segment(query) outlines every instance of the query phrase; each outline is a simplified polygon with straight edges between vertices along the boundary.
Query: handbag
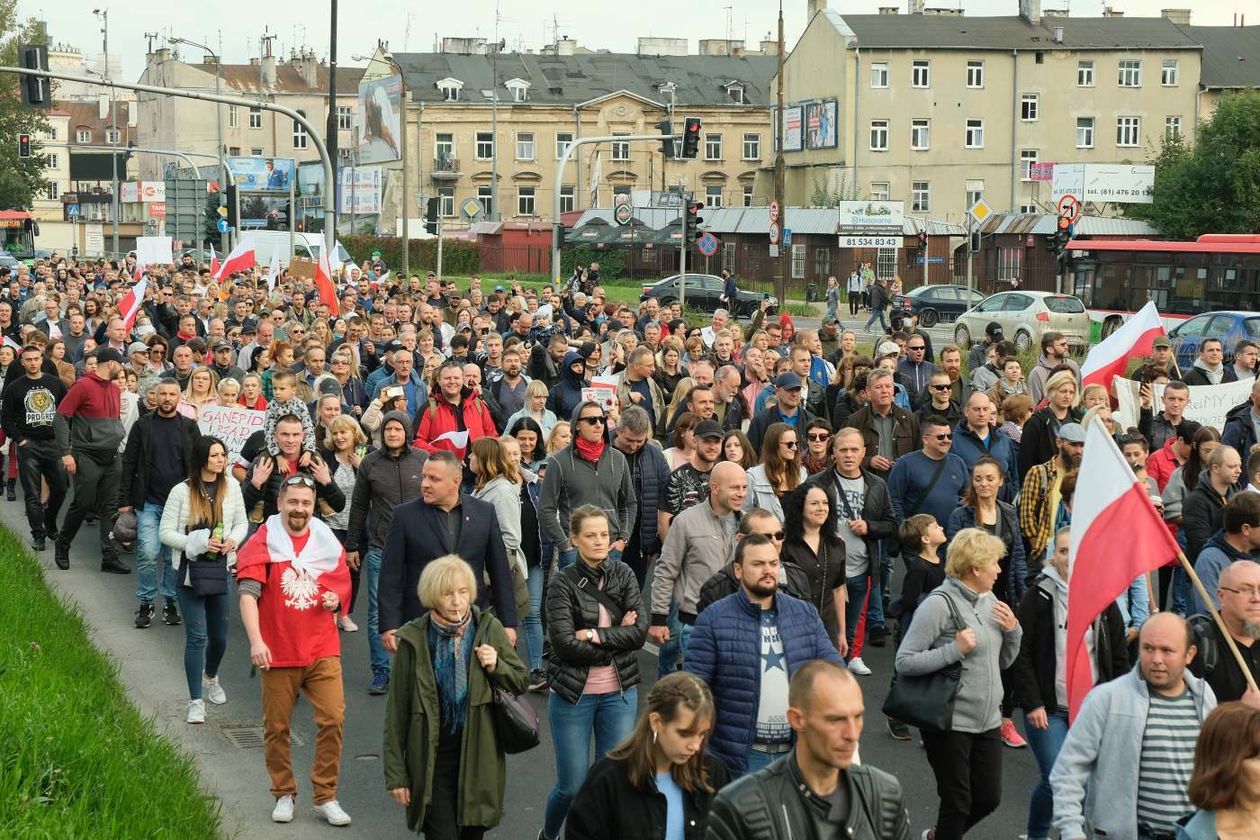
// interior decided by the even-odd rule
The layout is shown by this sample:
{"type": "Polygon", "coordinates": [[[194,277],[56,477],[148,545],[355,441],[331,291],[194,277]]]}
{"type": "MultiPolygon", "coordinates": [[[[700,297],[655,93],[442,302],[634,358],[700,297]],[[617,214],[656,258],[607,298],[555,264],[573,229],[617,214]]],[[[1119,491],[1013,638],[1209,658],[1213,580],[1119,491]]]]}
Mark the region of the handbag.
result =
{"type": "Polygon", "coordinates": [[[204,554],[201,558],[193,559],[186,559],[189,568],[188,575],[188,585],[198,597],[202,597],[227,594],[228,588],[227,583],[228,573],[226,559],[223,555],[213,554],[204,554]]]}
{"type": "Polygon", "coordinates": [[[491,713],[499,746],[508,754],[524,753],[540,744],[540,724],[538,714],[526,699],[496,685],[490,672],[486,672],[490,684],[492,695],[491,713]]]}
{"type": "MultiPolygon", "coordinates": [[[[960,688],[962,665],[961,660],[937,671],[921,675],[909,675],[895,671],[889,693],[881,709],[887,717],[932,732],[945,732],[951,728],[955,701],[960,688]]],[[[939,596],[946,600],[950,612],[956,624],[956,632],[966,627],[951,598],[942,592],[939,596]]]]}

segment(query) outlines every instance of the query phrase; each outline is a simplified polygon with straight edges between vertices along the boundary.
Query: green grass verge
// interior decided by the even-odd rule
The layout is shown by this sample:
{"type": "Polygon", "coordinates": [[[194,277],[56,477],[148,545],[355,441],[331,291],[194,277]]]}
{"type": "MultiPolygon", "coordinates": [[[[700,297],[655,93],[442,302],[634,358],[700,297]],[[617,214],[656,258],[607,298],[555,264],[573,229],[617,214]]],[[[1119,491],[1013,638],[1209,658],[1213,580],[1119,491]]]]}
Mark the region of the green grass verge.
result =
{"type": "Polygon", "coordinates": [[[0,528],[0,554],[5,569],[0,582],[0,666],[0,838],[211,838],[221,834],[219,804],[199,789],[195,764],[130,704],[113,663],[91,645],[82,619],[47,588],[39,567],[22,542],[0,528]]]}

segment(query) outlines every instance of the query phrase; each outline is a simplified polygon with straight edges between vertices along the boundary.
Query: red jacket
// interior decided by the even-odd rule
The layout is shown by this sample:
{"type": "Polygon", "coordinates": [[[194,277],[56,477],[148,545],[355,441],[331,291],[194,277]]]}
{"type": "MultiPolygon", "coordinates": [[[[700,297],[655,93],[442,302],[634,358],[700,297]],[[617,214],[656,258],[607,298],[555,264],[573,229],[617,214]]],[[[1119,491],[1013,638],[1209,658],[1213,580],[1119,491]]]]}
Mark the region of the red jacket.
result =
{"type": "Polygon", "coordinates": [[[1173,472],[1180,464],[1173,453],[1171,448],[1176,439],[1175,435],[1168,440],[1162,448],[1148,456],[1146,463],[1147,475],[1155,480],[1158,488],[1162,492],[1168,483],[1173,472]]]}
{"type": "Polygon", "coordinates": [[[487,407],[483,401],[465,391],[458,406],[453,405],[440,395],[430,400],[421,412],[413,445],[429,453],[444,450],[452,452],[462,460],[470,444],[481,437],[497,436],[498,432],[487,407]],[[457,446],[449,439],[438,441],[446,433],[467,431],[468,437],[465,446],[457,446]]]}

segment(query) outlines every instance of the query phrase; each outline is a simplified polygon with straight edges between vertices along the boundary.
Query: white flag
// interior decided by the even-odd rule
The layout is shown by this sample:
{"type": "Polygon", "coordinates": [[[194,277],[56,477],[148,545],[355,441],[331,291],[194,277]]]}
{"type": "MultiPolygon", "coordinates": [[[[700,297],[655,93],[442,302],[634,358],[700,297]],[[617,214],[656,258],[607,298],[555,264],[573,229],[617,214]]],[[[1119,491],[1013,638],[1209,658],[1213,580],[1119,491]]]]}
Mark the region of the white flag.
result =
{"type": "Polygon", "coordinates": [[[598,191],[602,175],[602,163],[599,150],[596,150],[594,157],[590,179],[590,197],[589,206],[598,206],[598,191]]]}
{"type": "Polygon", "coordinates": [[[281,262],[278,249],[273,252],[269,268],[268,279],[269,290],[274,291],[279,276],[282,270],[281,262]]]}

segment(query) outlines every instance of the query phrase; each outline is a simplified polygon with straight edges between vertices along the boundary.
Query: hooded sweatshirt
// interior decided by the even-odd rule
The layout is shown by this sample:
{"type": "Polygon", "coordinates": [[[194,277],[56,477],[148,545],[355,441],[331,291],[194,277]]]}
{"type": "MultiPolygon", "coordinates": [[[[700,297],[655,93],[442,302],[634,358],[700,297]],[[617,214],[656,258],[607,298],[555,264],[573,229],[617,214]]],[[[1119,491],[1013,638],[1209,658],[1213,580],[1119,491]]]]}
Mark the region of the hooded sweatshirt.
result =
{"type": "MultiPolygon", "coordinates": [[[[1217,593],[1220,575],[1225,567],[1236,561],[1257,559],[1252,553],[1238,550],[1229,544],[1222,529],[1214,534],[1204,545],[1194,563],[1194,569],[1213,601],[1213,606],[1219,608],[1217,593]]],[[[1196,587],[1192,592],[1194,613],[1207,614],[1208,609],[1196,587]]]]}
{"type": "MultiPolygon", "coordinates": [[[[422,467],[428,456],[426,452],[405,444],[402,452],[395,455],[383,448],[372,451],[362,459],[356,478],[355,488],[350,500],[349,524],[346,539],[346,551],[359,551],[362,547],[365,520],[367,524],[367,547],[383,548],[396,506],[419,497],[422,467]]],[[[382,432],[389,423],[400,423],[404,432],[404,442],[411,439],[410,422],[405,412],[391,410],[382,419],[382,432]]]]}
{"type": "Polygon", "coordinates": [[[88,371],[71,387],[58,406],[54,425],[58,447],[63,456],[71,454],[71,450],[100,458],[114,458],[125,435],[121,419],[121,391],[113,381],[103,379],[94,371],[88,371]]]}
{"type": "Polygon", "coordinates": [[[581,363],[585,371],[585,359],[575,350],[568,350],[564,356],[560,373],[560,381],[549,395],[545,407],[554,412],[557,417],[566,418],[572,416],[576,408],[582,400],[582,389],[587,386],[584,375],[572,371],[573,365],[581,363]]]}

